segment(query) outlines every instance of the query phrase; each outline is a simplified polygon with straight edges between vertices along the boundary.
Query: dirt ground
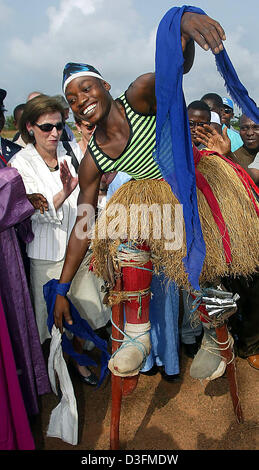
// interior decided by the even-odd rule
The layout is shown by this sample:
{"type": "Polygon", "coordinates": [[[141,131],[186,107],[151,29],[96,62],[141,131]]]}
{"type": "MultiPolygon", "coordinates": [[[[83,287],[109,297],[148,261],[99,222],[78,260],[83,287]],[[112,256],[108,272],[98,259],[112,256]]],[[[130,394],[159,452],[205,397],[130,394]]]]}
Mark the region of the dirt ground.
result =
{"type": "MultiPolygon", "coordinates": [[[[234,413],[226,376],[219,378],[211,382],[201,382],[190,378],[189,371],[192,360],[181,353],[180,362],[180,377],[177,382],[169,383],[163,380],[160,373],[154,376],[140,375],[137,387],[131,395],[123,398],[121,411],[120,430],[120,450],[128,450],[244,450],[259,450],[259,422],[258,418],[259,402],[259,371],[250,367],[246,360],[240,358],[236,360],[240,400],[244,418],[244,424],[237,423],[234,413]]],[[[77,446],[72,446],[59,439],[47,437],[46,433],[51,411],[58,403],[58,399],[53,393],[41,397],[40,404],[41,412],[32,424],[32,430],[37,450],[110,450],[111,382],[109,376],[99,390],[83,384],[73,372],[71,375],[78,407],[79,427],[79,441],[77,446]]]]}

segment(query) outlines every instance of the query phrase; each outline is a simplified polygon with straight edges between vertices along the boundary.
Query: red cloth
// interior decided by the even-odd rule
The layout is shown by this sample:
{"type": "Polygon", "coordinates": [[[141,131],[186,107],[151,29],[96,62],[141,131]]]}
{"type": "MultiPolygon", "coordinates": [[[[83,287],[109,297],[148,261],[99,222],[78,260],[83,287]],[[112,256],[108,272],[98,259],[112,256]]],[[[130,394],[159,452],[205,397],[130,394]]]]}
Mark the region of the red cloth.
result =
{"type": "Polygon", "coordinates": [[[228,163],[235,171],[242,182],[255,208],[257,214],[259,217],[259,209],[252,191],[251,187],[255,193],[259,196],[259,189],[252,179],[244,169],[239,164],[235,163],[231,160],[216,152],[205,150],[200,151],[193,145],[194,162],[196,167],[203,155],[215,155],[219,157],[228,163]]]}
{"type": "Polygon", "coordinates": [[[209,184],[206,179],[202,174],[197,168],[198,163],[204,154],[209,154],[199,150],[194,146],[193,147],[194,159],[195,167],[196,183],[198,188],[204,195],[210,207],[214,220],[218,227],[222,237],[222,241],[225,254],[226,263],[230,264],[232,260],[231,251],[231,246],[229,234],[223,217],[218,203],[209,184]]]}
{"type": "Polygon", "coordinates": [[[222,237],[222,241],[224,249],[226,262],[228,264],[230,264],[232,260],[231,251],[231,246],[229,234],[217,200],[214,195],[209,184],[203,175],[195,168],[196,181],[197,187],[201,190],[205,197],[211,209],[214,220],[218,227],[222,237]]]}
{"type": "MultiPolygon", "coordinates": [[[[127,292],[143,290],[149,288],[151,284],[152,278],[152,262],[148,261],[143,267],[145,269],[141,269],[134,267],[122,267],[123,281],[123,290],[127,292]]],[[[149,318],[150,291],[147,295],[142,296],[141,301],[137,296],[128,301],[124,302],[125,308],[125,314],[127,322],[133,324],[138,324],[147,323],[149,320],[149,318]],[[142,316],[138,317],[138,313],[141,305],[141,315],[142,316]]],[[[146,251],[150,251],[150,249],[146,244],[137,246],[137,248],[146,251]]]]}
{"type": "MultiPolygon", "coordinates": [[[[200,318],[201,322],[208,323],[209,321],[208,313],[205,306],[203,305],[199,305],[198,310],[199,311],[203,314],[200,315],[200,318]]],[[[190,293],[191,296],[195,301],[196,297],[191,291],[190,293]]]]}
{"type": "Polygon", "coordinates": [[[257,205],[251,187],[259,196],[259,190],[252,179],[242,167],[216,152],[205,150],[199,151],[194,145],[193,147],[194,161],[195,165],[196,183],[199,190],[204,194],[212,212],[212,214],[221,234],[225,255],[226,261],[228,265],[232,261],[230,239],[228,231],[218,203],[209,184],[206,179],[197,168],[198,163],[204,155],[216,155],[226,161],[235,171],[242,182],[255,208],[257,214],[259,217],[259,210],[257,205]]]}
{"type": "Polygon", "coordinates": [[[7,161],[5,159],[2,154],[0,154],[0,158],[5,164],[6,165],[7,165],[7,161]]]}

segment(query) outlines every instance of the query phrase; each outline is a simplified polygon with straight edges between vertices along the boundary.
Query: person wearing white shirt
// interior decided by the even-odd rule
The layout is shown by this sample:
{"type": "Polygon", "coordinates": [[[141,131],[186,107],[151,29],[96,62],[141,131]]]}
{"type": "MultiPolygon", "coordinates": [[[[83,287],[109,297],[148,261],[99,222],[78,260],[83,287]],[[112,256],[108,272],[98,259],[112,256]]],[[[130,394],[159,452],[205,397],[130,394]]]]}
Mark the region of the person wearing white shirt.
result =
{"type": "MultiPolygon", "coordinates": [[[[27,254],[30,260],[30,272],[32,296],[40,338],[42,345],[50,336],[47,326],[47,309],[43,294],[43,285],[53,278],[60,278],[68,240],[77,216],[78,178],[72,160],[59,140],[64,127],[63,108],[55,99],[43,94],[27,103],[20,122],[20,130],[24,140],[28,143],[25,148],[18,152],[10,162],[21,174],[27,193],[32,195],[30,200],[37,209],[31,218],[34,238],[27,246],[27,254]]],[[[104,305],[102,301],[104,295],[101,291],[102,280],[97,278],[89,269],[90,253],[82,264],[82,269],[79,269],[68,294],[81,316],[86,319],[93,329],[99,329],[108,323],[110,315],[110,308],[104,305]]],[[[87,368],[77,365],[78,373],[89,385],[96,385],[97,379],[87,368]]],[[[69,142],[79,163],[83,156],[79,146],[69,142]]],[[[77,344],[78,352],[82,345],[77,344]]]]}

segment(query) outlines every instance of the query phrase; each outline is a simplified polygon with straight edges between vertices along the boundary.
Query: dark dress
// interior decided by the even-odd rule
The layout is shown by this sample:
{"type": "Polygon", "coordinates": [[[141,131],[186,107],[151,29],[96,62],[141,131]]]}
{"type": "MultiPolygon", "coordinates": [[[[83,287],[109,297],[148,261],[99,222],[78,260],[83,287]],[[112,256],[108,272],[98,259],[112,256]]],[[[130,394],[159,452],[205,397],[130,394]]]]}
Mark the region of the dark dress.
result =
{"type": "Polygon", "coordinates": [[[6,161],[8,162],[13,156],[15,154],[23,148],[19,145],[7,139],[3,138],[1,138],[1,144],[2,154],[6,161]]]}

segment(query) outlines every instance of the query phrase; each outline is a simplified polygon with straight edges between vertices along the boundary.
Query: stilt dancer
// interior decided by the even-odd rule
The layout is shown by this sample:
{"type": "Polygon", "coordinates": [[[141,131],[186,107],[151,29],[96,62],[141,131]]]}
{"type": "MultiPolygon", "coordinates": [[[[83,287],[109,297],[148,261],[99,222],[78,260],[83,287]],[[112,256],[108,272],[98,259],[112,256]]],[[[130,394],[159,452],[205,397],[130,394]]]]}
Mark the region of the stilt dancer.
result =
{"type": "MultiPolygon", "coordinates": [[[[160,24],[157,43],[156,74],[145,74],[135,80],[124,94],[115,101],[110,95],[110,86],[92,65],[68,63],[64,69],[63,90],[75,116],[97,126],[79,171],[80,193],[78,203],[84,210],[78,218],[71,235],[60,283],[70,282],[83,259],[90,242],[88,228],[92,206],[96,206],[100,181],[103,173],[113,171],[125,171],[133,178],[116,192],[109,202],[106,209],[98,222],[97,231],[103,225],[105,236],[92,240],[94,255],[94,267],[97,274],[103,275],[106,266],[108,254],[114,258],[121,242],[132,240],[128,222],[132,216],[131,209],[144,203],[149,207],[156,205],[161,215],[166,207],[171,206],[170,215],[176,214],[175,209],[181,203],[183,207],[184,225],[183,243],[178,246],[177,239],[180,230],[168,239],[169,220],[165,218],[164,231],[159,240],[149,234],[144,240],[138,230],[134,240],[139,244],[145,243],[150,250],[154,269],[161,270],[181,287],[199,289],[207,282],[212,283],[216,278],[226,274],[251,273],[258,267],[259,251],[256,234],[258,230],[258,205],[249,192],[250,179],[247,185],[243,185],[234,169],[218,155],[203,154],[196,166],[197,188],[196,192],[194,159],[189,130],[188,121],[181,85],[182,75],[190,70],[194,56],[194,40],[206,50],[210,48],[215,54],[218,67],[230,91],[245,109],[259,121],[258,109],[247,95],[237,96],[240,82],[235,74],[228,74],[233,67],[222,45],[225,35],[221,26],[202,11],[193,7],[172,8],[165,16],[160,24]],[[115,217],[116,204],[122,208],[119,218],[123,231],[114,237],[115,225],[113,220],[113,233],[109,224],[115,217]],[[242,212],[249,215],[245,221],[239,218],[241,200],[242,212]],[[224,255],[229,256],[229,242],[231,246],[231,260],[224,255]],[[235,217],[241,225],[237,228],[234,223],[235,217]],[[208,183],[204,191],[203,181],[207,179],[208,183]],[[222,229],[226,225],[227,233],[222,229]]],[[[148,317],[145,312],[141,320],[132,318],[129,308],[126,314],[126,323],[137,326],[126,330],[125,340],[111,363],[111,371],[122,376],[137,374],[149,349],[148,317]],[[126,348],[130,355],[126,359],[126,348]]],[[[62,328],[63,315],[67,322],[72,322],[66,298],[57,295],[55,310],[55,322],[57,327],[62,328]]],[[[149,287],[134,286],[134,293],[143,291],[149,287]]],[[[111,291],[110,300],[112,306],[115,297],[111,291]]],[[[140,294],[137,308],[144,299],[140,294]]]]}

